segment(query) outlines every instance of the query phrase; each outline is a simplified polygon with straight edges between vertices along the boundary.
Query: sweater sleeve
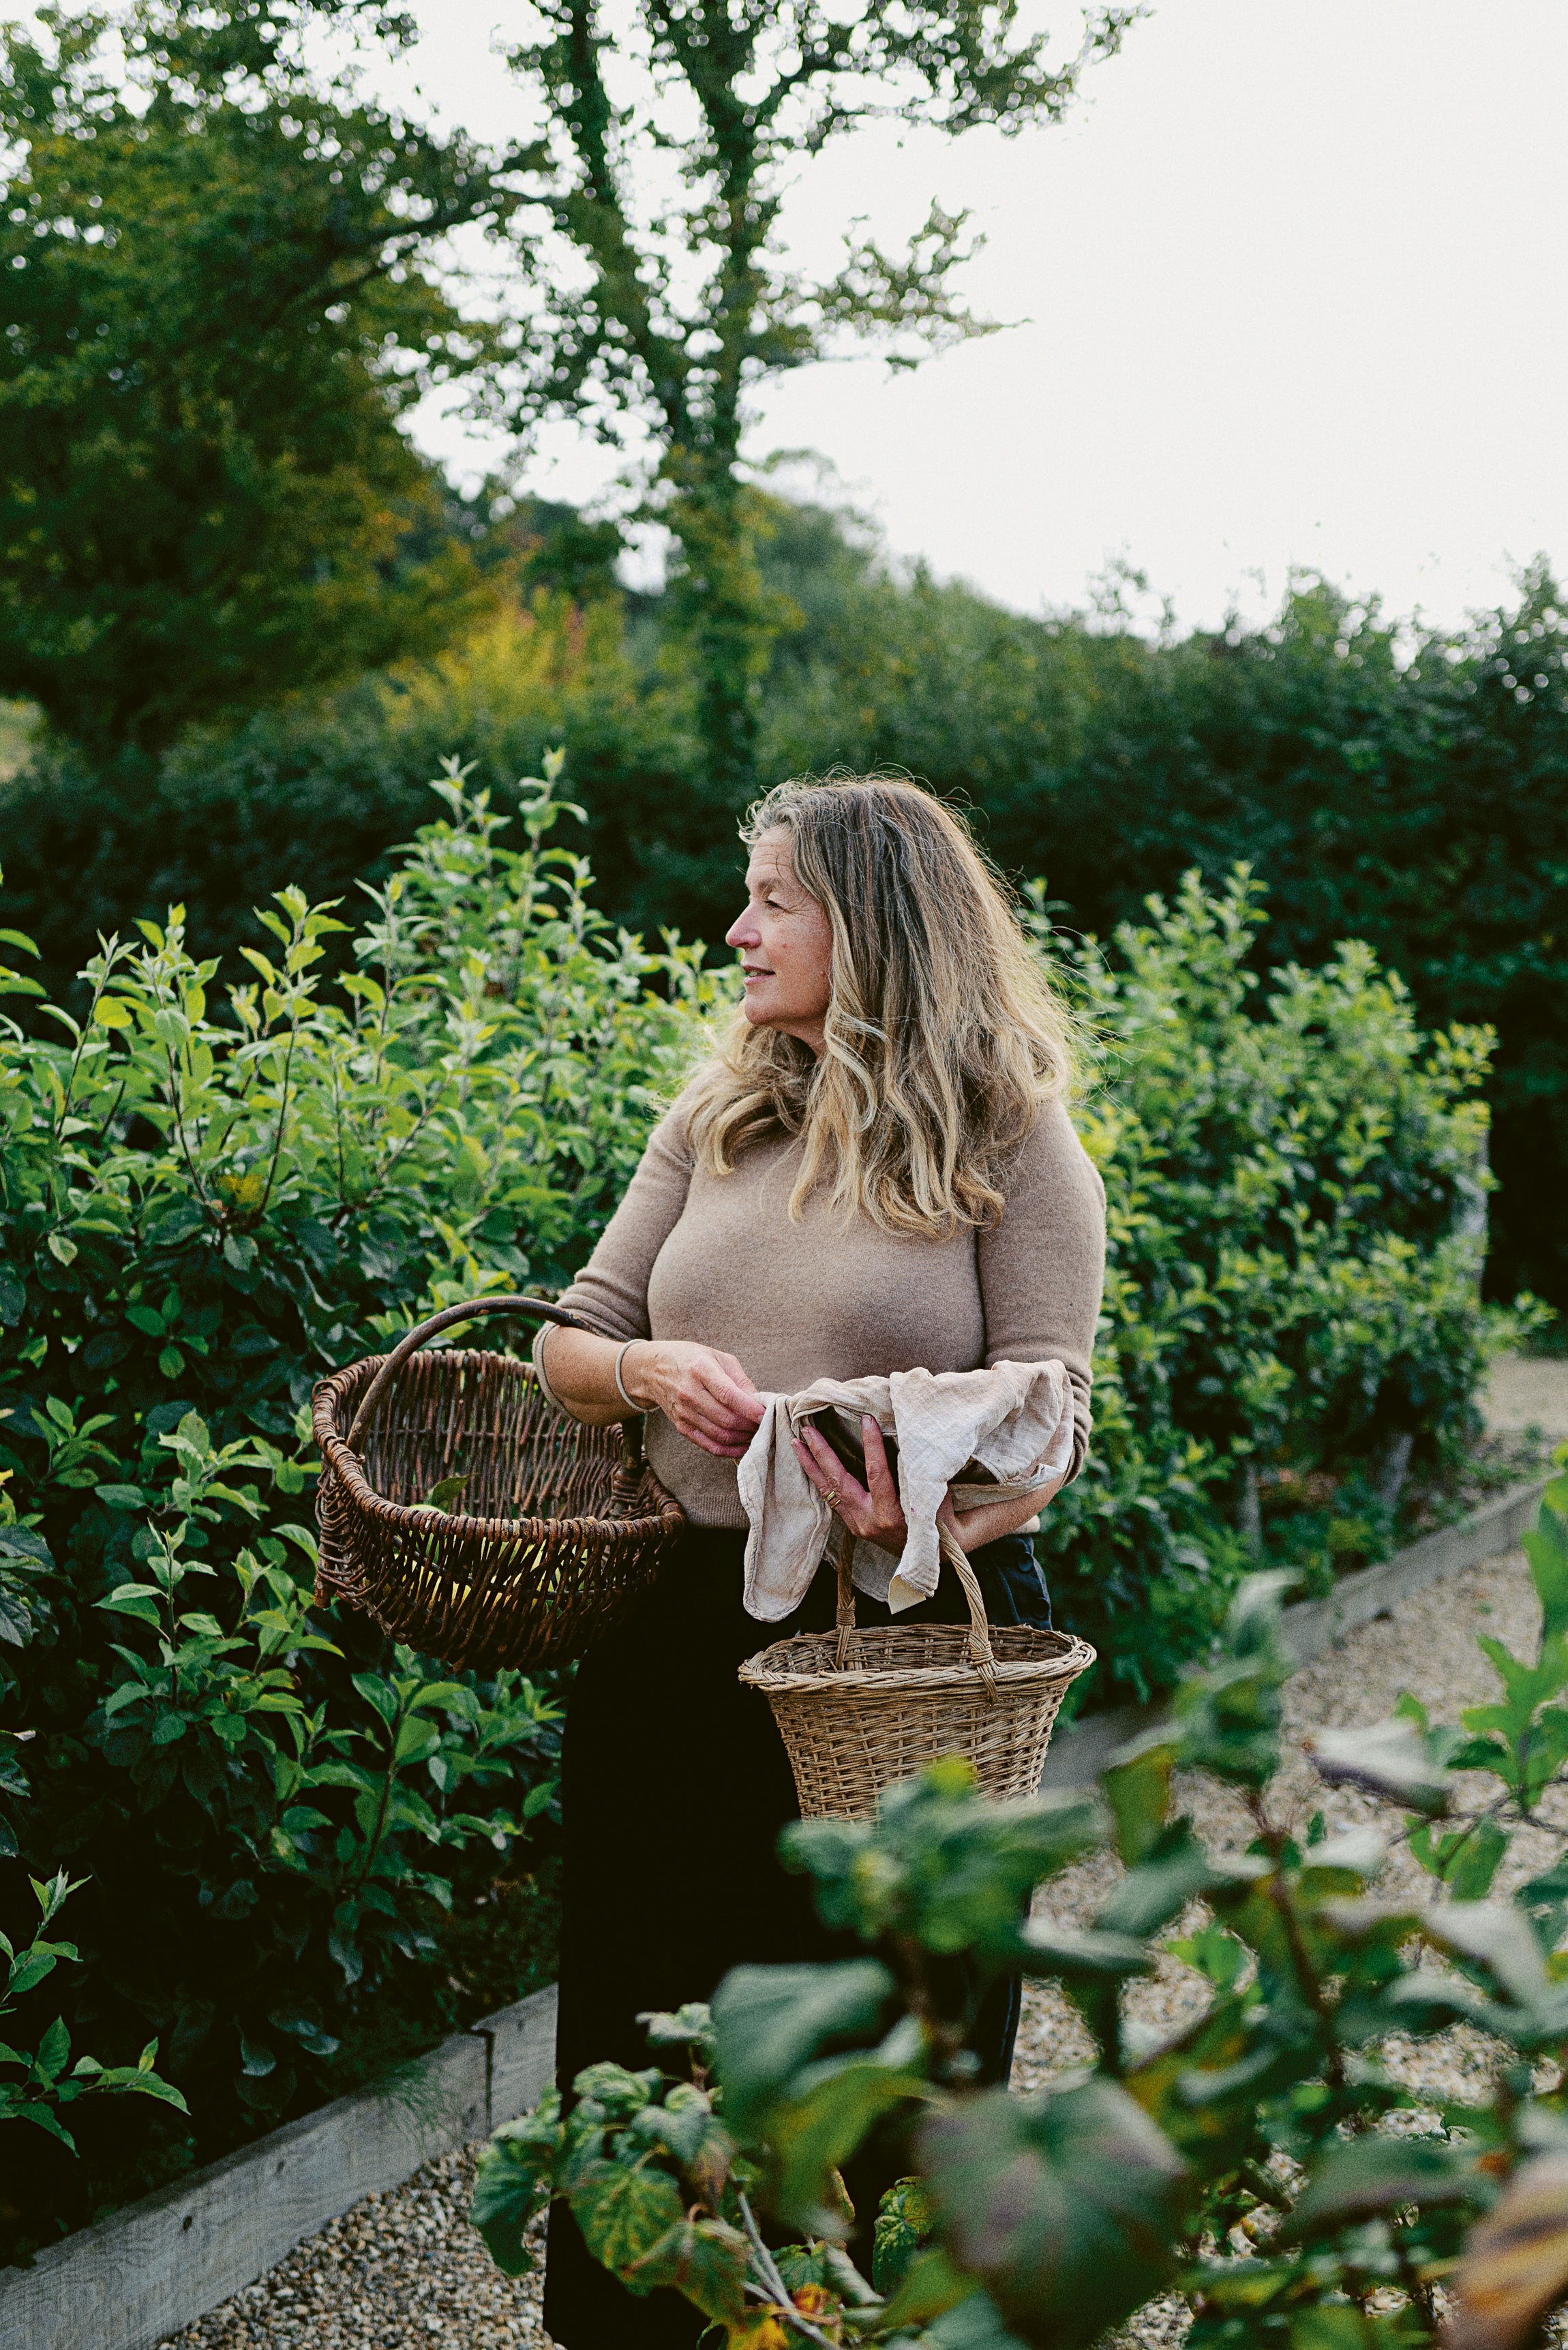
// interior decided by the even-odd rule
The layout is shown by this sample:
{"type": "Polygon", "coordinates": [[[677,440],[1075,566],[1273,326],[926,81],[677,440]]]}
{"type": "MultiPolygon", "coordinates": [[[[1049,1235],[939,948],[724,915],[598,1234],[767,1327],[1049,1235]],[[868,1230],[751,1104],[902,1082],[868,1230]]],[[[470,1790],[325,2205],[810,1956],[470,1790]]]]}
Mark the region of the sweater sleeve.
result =
{"type": "MultiPolygon", "coordinates": [[[[627,1191],[583,1271],[562,1294],[559,1302],[602,1336],[622,1341],[649,1336],[648,1292],[653,1263],[685,1208],[692,1167],[687,1126],[687,1106],[683,1097],[655,1128],[627,1191]]],[[[534,1361],[548,1394],[548,1376],[541,1358],[542,1345],[554,1325],[543,1324],[534,1341],[534,1361]]]]}
{"type": "Polygon", "coordinates": [[[1082,1467],[1090,1431],[1091,1359],[1103,1289],[1106,1223],[1104,1186],[1060,1102],[1052,1102],[1018,1153],[1011,1170],[1004,1210],[999,1224],[976,1235],[976,1257],[986,1331],[986,1364],[1061,1359],[1073,1388],[1075,1418],[1073,1475],[1082,1467]]]}

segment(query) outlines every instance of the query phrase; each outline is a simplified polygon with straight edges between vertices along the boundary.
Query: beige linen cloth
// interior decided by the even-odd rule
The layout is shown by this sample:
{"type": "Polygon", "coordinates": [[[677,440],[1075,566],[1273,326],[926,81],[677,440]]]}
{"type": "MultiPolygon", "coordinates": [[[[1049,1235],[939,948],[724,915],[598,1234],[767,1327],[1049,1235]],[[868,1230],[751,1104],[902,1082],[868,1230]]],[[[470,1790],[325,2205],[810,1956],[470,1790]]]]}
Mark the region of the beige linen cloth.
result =
{"type": "Polygon", "coordinates": [[[856,1543],[852,1578],[857,1587],[898,1613],[936,1592],[940,1566],[937,1513],[950,1487],[957,1512],[1028,1492],[1048,1501],[1071,1471],[1074,1445],[1073,1393],[1061,1360],[1024,1364],[1003,1361],[985,1369],[934,1374],[921,1368],[844,1381],[826,1378],[793,1396],[766,1395],[764,1416],[738,1467],[738,1485],[748,1520],[743,1599],[747,1613],[763,1622],[781,1621],[800,1604],[822,1557],[833,1517],[826,1502],[804,1472],[790,1441],[806,1418],[827,1410],[829,1442],[836,1412],[859,1451],[862,1414],[869,1413],[898,1445],[897,1477],[909,1534],[900,1558],[863,1539],[856,1543]],[[970,1467],[995,1482],[963,1482],[961,1473],[970,1467]]]}

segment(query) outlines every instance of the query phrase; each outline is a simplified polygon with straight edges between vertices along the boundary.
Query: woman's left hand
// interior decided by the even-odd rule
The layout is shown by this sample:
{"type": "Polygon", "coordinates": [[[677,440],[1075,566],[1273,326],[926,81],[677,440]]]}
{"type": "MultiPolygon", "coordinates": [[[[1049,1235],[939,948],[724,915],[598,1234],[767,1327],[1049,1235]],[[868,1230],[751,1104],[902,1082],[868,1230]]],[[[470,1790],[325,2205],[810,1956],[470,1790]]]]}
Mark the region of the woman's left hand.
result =
{"type": "Polygon", "coordinates": [[[857,1535],[898,1556],[903,1549],[909,1531],[879,1425],[869,1413],[862,1418],[862,1439],[867,1483],[862,1486],[847,1470],[813,1422],[804,1422],[802,1434],[792,1440],[797,1456],[808,1478],[843,1523],[857,1535]]]}

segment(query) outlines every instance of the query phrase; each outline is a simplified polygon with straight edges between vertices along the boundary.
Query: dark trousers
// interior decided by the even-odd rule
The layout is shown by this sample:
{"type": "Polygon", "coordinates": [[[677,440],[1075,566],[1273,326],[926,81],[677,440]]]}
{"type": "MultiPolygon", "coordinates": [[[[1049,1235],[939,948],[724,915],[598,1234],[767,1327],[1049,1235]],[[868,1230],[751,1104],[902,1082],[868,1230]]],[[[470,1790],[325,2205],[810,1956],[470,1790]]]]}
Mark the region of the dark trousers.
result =
{"type": "MultiPolygon", "coordinates": [[[[587,2064],[610,2059],[636,2070],[652,2062],[637,2013],[709,1998],[737,1962],[825,1961],[863,1952],[854,1938],[828,1932],[817,1919],[806,1880],[785,1873],[774,1850],[781,1828],[798,1814],[792,1773],[765,1698],[738,1682],[737,1666],[773,1639],[832,1625],[836,1594],[831,1566],[821,1568],[796,1617],[772,1627],[747,1617],[741,1604],[742,1534],[689,1529],[640,1612],[582,1663],[569,1700],[562,1779],[565,1865],[556,2074],[564,2094],[587,2064]]],[[[671,2292],[632,2297],[591,2256],[569,2211],[558,2205],[550,2215],[545,2324],[562,2350],[692,2350],[704,2324],[691,2303],[671,2292]]],[[[1012,1537],[977,1551],[973,1561],[992,1623],[1050,1624],[1048,1599],[1027,1538],[1012,1537]]],[[[1019,1985],[1013,1979],[994,1987],[982,2010],[975,2043],[988,2078],[1006,2080],[1017,2026],[1019,1985]]],[[[898,2172],[886,2158],[859,2165],[848,2183],[867,2242],[878,2195],[898,2172]]],[[[956,1577],[945,1575],[935,1597],[898,1620],[968,1620],[956,1577]]],[[[885,1607],[856,1595],[861,1625],[890,1621],[885,1607]]]]}

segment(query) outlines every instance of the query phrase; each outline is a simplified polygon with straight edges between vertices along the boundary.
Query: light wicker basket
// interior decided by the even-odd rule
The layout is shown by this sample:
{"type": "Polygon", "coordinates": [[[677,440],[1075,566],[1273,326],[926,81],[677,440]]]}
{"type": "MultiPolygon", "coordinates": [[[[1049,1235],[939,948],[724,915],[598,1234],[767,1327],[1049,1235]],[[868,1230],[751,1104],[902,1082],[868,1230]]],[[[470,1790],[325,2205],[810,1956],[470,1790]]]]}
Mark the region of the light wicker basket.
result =
{"type": "Polygon", "coordinates": [[[960,1544],[941,1527],[941,1555],[960,1579],[970,1609],[970,1627],[932,1623],[857,1628],[850,1571],[855,1537],[843,1530],[837,1550],[837,1628],[832,1633],[798,1635],[755,1654],[739,1668],[742,1681],[767,1695],[791,1762],[803,1817],[869,1817],[883,1792],[940,1757],[958,1753],[973,1763],[982,1793],[996,1799],[1036,1794],[1054,1721],[1067,1689],[1096,1659],[1096,1650],[1074,1635],[1021,1626],[990,1627],[977,1579],[960,1544]]]}
{"type": "Polygon", "coordinates": [[[441,1330],[483,1313],[524,1311],[572,1327],[586,1327],[566,1310],[527,1296],[483,1297],[440,1313],[408,1334],[388,1357],[365,1359],[321,1381],[316,1390],[313,1423],[324,1460],[317,1505],[320,1534],[317,1599],[342,1598],[369,1615],[385,1632],[459,1669],[534,1668],[576,1659],[622,1621],[653,1583],[685,1514],[641,1457],[641,1417],[596,1429],[572,1420],[544,1396],[531,1365],[493,1353],[446,1348],[425,1356],[415,1351],[441,1330]],[[461,1471],[467,1481],[456,1512],[426,1505],[432,1488],[461,1471]]]}

